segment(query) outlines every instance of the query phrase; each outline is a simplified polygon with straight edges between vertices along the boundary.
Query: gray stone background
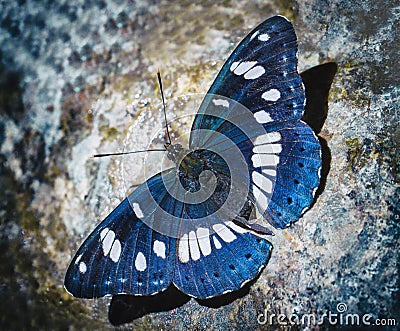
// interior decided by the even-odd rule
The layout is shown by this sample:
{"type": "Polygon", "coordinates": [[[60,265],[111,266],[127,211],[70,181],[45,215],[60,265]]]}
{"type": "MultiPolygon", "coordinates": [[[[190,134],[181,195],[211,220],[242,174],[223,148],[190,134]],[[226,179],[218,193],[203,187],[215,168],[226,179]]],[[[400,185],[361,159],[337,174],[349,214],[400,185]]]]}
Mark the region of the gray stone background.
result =
{"type": "MultiPolygon", "coordinates": [[[[109,0],[43,1],[20,0],[16,1],[0,1],[0,234],[0,326],[3,330],[62,329],[113,329],[107,318],[109,299],[83,300],[72,298],[63,289],[63,277],[73,254],[85,237],[124,197],[131,184],[143,181],[143,168],[152,172],[152,162],[144,162],[143,156],[132,158],[89,159],[90,154],[120,150],[147,148],[151,140],[160,143],[163,121],[155,72],[161,68],[170,119],[188,112],[179,96],[193,92],[206,92],[225,59],[249,30],[265,19],[276,14],[286,15],[293,23],[299,40],[299,71],[303,70],[333,60],[339,67],[330,91],[328,117],[320,134],[328,143],[332,158],[325,188],[313,207],[290,229],[279,231],[271,240],[275,248],[270,262],[246,295],[218,308],[192,301],[170,311],[147,314],[120,329],[232,329],[265,330],[279,327],[258,324],[257,318],[261,313],[310,314],[337,313],[338,303],[346,303],[347,313],[372,315],[372,320],[394,318],[398,325],[379,329],[399,329],[400,321],[399,271],[400,165],[399,149],[400,65],[400,4],[396,1],[227,1],[135,1],[109,0]]],[[[319,330],[347,328],[343,325],[330,325],[326,320],[319,330]]],[[[188,128],[188,123],[176,123],[173,129],[176,134],[188,128]]],[[[289,329],[307,329],[306,324],[289,329]]],[[[159,156],[149,156],[155,162],[159,156]]]]}

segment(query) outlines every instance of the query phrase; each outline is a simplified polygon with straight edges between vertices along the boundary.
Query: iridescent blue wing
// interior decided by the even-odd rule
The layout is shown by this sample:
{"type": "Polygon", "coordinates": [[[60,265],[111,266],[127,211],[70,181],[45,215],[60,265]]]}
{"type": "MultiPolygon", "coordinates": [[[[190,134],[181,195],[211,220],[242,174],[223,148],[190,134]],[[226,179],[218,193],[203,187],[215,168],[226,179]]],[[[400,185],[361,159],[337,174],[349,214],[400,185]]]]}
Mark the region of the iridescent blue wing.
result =
{"type": "Polygon", "coordinates": [[[295,126],[280,130],[282,150],[279,154],[279,162],[277,166],[277,175],[275,183],[273,195],[264,216],[270,223],[279,228],[285,227],[296,221],[310,206],[313,200],[320,181],[322,164],[321,153],[321,146],[315,134],[309,126],[300,120],[295,126]]]}
{"type": "Polygon", "coordinates": [[[320,143],[312,130],[306,123],[299,121],[293,126],[274,132],[266,133],[256,138],[253,143],[241,144],[241,151],[250,158],[249,165],[251,180],[251,200],[256,204],[266,220],[276,228],[283,228],[298,220],[303,213],[308,209],[312,202],[319,184],[322,161],[320,143]]]}
{"type": "Polygon", "coordinates": [[[214,224],[208,228],[201,228],[183,235],[178,241],[174,280],[174,285],[185,293],[197,298],[203,299],[213,297],[239,289],[259,274],[268,261],[271,252],[272,246],[266,239],[230,221],[217,220],[209,220],[214,224]]]}
{"type": "Polygon", "coordinates": [[[148,187],[160,192],[159,198],[163,198],[164,187],[160,175],[157,175],[134,191],[130,197],[123,200],[110,214],[90,235],[78,250],[67,271],[64,284],[66,289],[75,297],[92,298],[101,297],[108,294],[122,294],[149,295],[157,293],[167,288],[172,282],[176,251],[176,239],[167,236],[155,231],[147,224],[142,221],[143,213],[151,214],[151,207],[146,200],[149,196],[143,193],[148,191],[148,187]]]}
{"type": "Polygon", "coordinates": [[[285,227],[296,221],[312,202],[320,180],[321,154],[319,141],[307,124],[299,121],[304,112],[305,98],[304,87],[297,69],[297,48],[296,37],[292,24],[283,17],[277,16],[266,20],[253,30],[239,45],[226,62],[206,96],[193,123],[190,141],[191,148],[213,149],[218,152],[229,148],[226,138],[236,144],[247,163],[249,182],[249,199],[256,204],[263,215],[274,227],[280,228],[285,227]]]}
{"type": "Polygon", "coordinates": [[[198,298],[208,298],[241,288],[245,283],[257,276],[270,257],[271,244],[260,236],[229,221],[229,216],[223,220],[212,215],[225,193],[221,190],[210,199],[198,204],[187,203],[174,198],[179,183],[175,169],[154,176],[138,188],[127,198],[95,229],[78,250],[67,271],[64,284],[67,291],[76,297],[91,298],[117,294],[148,295],[159,293],[173,283],[186,294],[198,298]],[[206,222],[198,222],[202,217],[206,222]]]}
{"type": "MultiPolygon", "coordinates": [[[[249,33],[247,37],[237,46],[224,65],[208,92],[210,96],[205,98],[193,123],[190,146],[202,148],[206,145],[211,136],[195,133],[199,129],[224,132],[222,125],[226,119],[232,118],[229,114],[232,110],[231,100],[240,103],[254,115],[253,119],[262,124],[267,132],[275,131],[293,124],[301,118],[304,111],[305,97],[303,84],[297,69],[297,47],[296,36],[292,24],[285,18],[281,16],[276,16],[266,20],[249,33]]],[[[238,123],[234,116],[230,122],[238,123]]]]}
{"type": "MultiPolygon", "coordinates": [[[[269,259],[272,246],[263,236],[235,222],[240,219],[240,197],[231,192],[232,187],[231,183],[232,177],[240,176],[241,168],[237,169],[229,168],[222,158],[209,151],[201,151],[198,158],[206,161],[202,174],[207,171],[212,172],[216,182],[215,187],[211,187],[211,178],[206,179],[205,191],[212,193],[203,201],[197,198],[197,202],[191,202],[186,192],[183,204],[177,219],[179,223],[177,237],[177,253],[173,283],[186,294],[194,297],[203,299],[217,296],[228,292],[237,290],[258,275],[269,259]],[[233,211],[239,206],[238,212],[233,211]]],[[[184,185],[190,186],[194,183],[183,181],[184,185]]],[[[169,188],[168,192],[176,192],[174,188],[169,188]]],[[[173,185],[179,185],[178,180],[173,185]]]]}

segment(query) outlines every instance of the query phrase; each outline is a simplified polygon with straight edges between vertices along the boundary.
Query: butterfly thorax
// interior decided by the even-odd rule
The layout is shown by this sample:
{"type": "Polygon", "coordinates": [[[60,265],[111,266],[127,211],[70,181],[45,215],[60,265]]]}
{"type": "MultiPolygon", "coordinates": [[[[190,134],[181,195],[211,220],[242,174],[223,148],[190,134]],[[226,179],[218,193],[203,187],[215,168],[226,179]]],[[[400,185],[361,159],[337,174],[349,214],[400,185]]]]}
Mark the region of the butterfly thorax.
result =
{"type": "Polygon", "coordinates": [[[174,145],[170,145],[166,146],[167,152],[167,157],[176,164],[178,176],[181,183],[186,190],[192,192],[197,192],[201,186],[201,182],[208,182],[207,178],[211,176],[206,170],[211,170],[209,164],[208,159],[203,150],[196,150],[192,151],[184,148],[179,144],[174,145]]]}
{"type": "Polygon", "coordinates": [[[167,157],[177,165],[179,171],[187,176],[197,178],[204,169],[204,163],[202,159],[200,151],[191,151],[183,148],[182,145],[178,144],[172,145],[173,144],[166,146],[167,152],[167,157]]]}

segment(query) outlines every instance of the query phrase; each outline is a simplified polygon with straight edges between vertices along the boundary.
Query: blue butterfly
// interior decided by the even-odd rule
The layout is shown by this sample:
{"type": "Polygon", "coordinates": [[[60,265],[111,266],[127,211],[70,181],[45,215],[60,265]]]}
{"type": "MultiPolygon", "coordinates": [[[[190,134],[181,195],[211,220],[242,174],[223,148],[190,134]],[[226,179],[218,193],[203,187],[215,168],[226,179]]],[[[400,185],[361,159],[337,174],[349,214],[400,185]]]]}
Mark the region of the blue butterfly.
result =
{"type": "Polygon", "coordinates": [[[309,126],[300,120],[304,112],[305,100],[304,86],[297,70],[297,45],[295,32],[290,22],[282,16],[275,16],[261,23],[238,45],[224,65],[203,101],[192,125],[188,150],[177,144],[166,144],[167,157],[175,162],[176,167],[162,172],[150,178],[118,205],[104,221],[89,235],[72,260],[65,277],[65,287],[74,297],[95,298],[110,294],[152,295],[163,291],[172,284],[188,295],[200,299],[215,297],[239,289],[258,275],[269,260],[272,246],[265,237],[270,231],[249,216],[253,207],[275,228],[284,228],[296,221],[310,207],[320,181],[321,151],[319,141],[309,126]]]}

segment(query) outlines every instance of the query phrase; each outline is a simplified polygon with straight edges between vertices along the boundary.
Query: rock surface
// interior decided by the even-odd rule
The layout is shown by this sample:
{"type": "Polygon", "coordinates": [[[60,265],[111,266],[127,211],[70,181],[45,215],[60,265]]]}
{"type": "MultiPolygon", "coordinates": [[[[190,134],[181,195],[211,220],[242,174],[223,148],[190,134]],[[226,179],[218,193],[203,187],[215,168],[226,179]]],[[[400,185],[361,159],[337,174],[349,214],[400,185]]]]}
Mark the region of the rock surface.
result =
{"type": "MultiPolygon", "coordinates": [[[[81,300],[69,296],[63,289],[63,277],[73,254],[87,234],[117,205],[134,183],[140,183],[154,168],[159,156],[151,154],[145,163],[144,156],[104,159],[89,159],[90,154],[146,148],[163,142],[161,105],[156,79],[156,70],[161,68],[170,119],[194,112],[184,106],[184,94],[206,92],[213,78],[234,47],[249,30],[268,17],[279,13],[293,21],[299,42],[299,70],[303,71],[324,62],[336,62],[339,67],[330,92],[328,116],[320,134],[327,142],[331,154],[330,169],[325,186],[313,207],[292,228],[274,233],[272,258],[260,277],[243,296],[224,304],[183,300],[181,307],[135,319],[129,327],[144,329],[277,329],[278,320],[273,318],[274,326],[260,324],[265,316],[282,313],[286,316],[313,314],[323,322],[319,329],[346,328],[343,322],[333,326],[322,314],[343,312],[362,316],[369,314],[371,323],[377,319],[395,319],[400,326],[399,262],[400,206],[399,100],[400,90],[399,66],[400,6],[393,1],[296,1],[202,2],[195,5],[190,0],[177,2],[77,0],[73,1],[20,1],[0,2],[0,158],[1,162],[0,223],[0,292],[3,302],[0,308],[1,329],[113,329],[107,318],[109,299],[81,300]]],[[[184,118],[172,127],[176,135],[188,129],[188,119],[184,118]]],[[[299,324],[293,329],[305,329],[308,323],[299,324]]]]}

